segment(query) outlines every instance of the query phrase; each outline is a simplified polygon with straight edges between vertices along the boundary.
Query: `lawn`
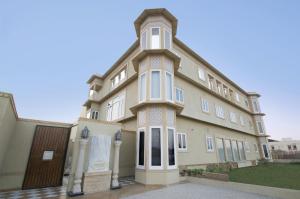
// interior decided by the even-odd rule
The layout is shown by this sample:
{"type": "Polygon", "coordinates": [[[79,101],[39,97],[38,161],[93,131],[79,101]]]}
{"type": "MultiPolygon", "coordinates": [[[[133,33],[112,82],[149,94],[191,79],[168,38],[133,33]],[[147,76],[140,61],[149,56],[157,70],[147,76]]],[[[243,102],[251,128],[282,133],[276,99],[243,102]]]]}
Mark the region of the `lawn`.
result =
{"type": "Polygon", "coordinates": [[[267,186],[284,188],[295,189],[300,190],[300,164],[287,164],[270,163],[266,164],[260,165],[253,167],[248,167],[230,170],[229,177],[230,181],[250,184],[263,185],[267,186]]]}

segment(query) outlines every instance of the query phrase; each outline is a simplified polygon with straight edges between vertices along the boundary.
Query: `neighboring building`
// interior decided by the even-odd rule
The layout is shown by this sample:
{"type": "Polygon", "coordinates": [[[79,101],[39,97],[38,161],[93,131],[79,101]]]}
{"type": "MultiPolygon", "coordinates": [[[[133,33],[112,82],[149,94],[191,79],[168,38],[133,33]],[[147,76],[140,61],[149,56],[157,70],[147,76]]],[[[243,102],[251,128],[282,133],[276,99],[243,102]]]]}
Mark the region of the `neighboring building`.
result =
{"type": "Polygon", "coordinates": [[[119,176],[111,174],[112,170],[121,176],[135,176],[135,181],[145,184],[167,184],[179,182],[179,169],[193,167],[203,167],[210,163],[237,162],[239,166],[247,166],[261,158],[270,159],[270,155],[267,136],[259,103],[259,94],[245,91],[193,51],[176,37],[177,19],[165,9],[146,9],[134,22],[137,38],[133,44],[104,75],[92,75],[88,82],[90,88],[88,98],[78,121],[72,124],[18,118],[12,95],[7,93],[0,93],[0,190],[7,189],[23,188],[23,189],[61,185],[63,174],[70,174],[69,178],[68,191],[77,190],[83,187],[83,191],[87,193],[108,189],[112,180],[119,176]],[[115,144],[115,133],[122,131],[122,145],[115,144]],[[116,146],[120,146],[120,156],[118,162],[118,151],[116,146]],[[82,184],[82,172],[84,180],[82,184]]]}
{"type": "Polygon", "coordinates": [[[272,140],[271,142],[269,139],[269,146],[271,151],[281,151],[292,152],[296,152],[300,151],[300,140],[294,140],[290,138],[284,138],[280,141],[272,140]]]}
{"type": "Polygon", "coordinates": [[[90,119],[103,121],[121,123],[124,134],[136,133],[136,159],[135,172],[126,175],[135,175],[136,181],[145,184],[166,184],[178,181],[178,167],[205,165],[209,163],[217,163],[229,161],[243,162],[265,158],[270,158],[267,136],[261,110],[258,99],[260,95],[253,92],[247,92],[228,78],[193,51],[176,37],[177,27],[177,19],[165,9],[147,9],[138,17],[134,23],[138,39],[134,43],[118,61],[103,75],[92,75],[88,82],[90,86],[89,97],[84,105],[86,109],[81,115],[90,119]]]}

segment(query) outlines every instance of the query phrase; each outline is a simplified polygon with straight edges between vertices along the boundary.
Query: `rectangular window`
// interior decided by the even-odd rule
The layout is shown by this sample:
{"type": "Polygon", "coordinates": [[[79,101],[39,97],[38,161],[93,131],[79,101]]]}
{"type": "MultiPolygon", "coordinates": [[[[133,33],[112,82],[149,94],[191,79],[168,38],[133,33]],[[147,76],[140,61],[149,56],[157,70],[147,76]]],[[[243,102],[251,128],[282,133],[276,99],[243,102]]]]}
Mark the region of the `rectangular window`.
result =
{"type": "Polygon", "coordinates": [[[205,81],[205,72],[203,68],[198,68],[198,73],[199,79],[205,81]]]}
{"type": "Polygon", "coordinates": [[[166,49],[170,49],[171,47],[171,36],[170,32],[165,30],[164,46],[166,49]]]}
{"type": "Polygon", "coordinates": [[[91,119],[97,120],[99,116],[99,112],[97,111],[92,111],[92,114],[91,119]]]}
{"type": "Polygon", "coordinates": [[[224,97],[228,98],[229,97],[228,93],[228,89],[227,86],[223,85],[223,87],[224,97]]]}
{"type": "Polygon", "coordinates": [[[208,75],[208,86],[210,90],[214,90],[214,78],[212,76],[208,75]]]}
{"type": "Polygon", "coordinates": [[[141,49],[146,49],[147,47],[147,31],[145,31],[142,33],[141,42],[141,49]]]}
{"type": "Polygon", "coordinates": [[[202,98],[201,101],[202,107],[202,111],[208,113],[209,111],[209,103],[206,99],[202,98]]]}
{"type": "Polygon", "coordinates": [[[151,74],[151,98],[154,99],[159,99],[160,97],[160,71],[152,71],[151,74]]]}
{"type": "Polygon", "coordinates": [[[249,119],[248,124],[249,122],[249,128],[252,129],[253,129],[253,124],[249,119]]]}
{"type": "Polygon", "coordinates": [[[244,117],[240,115],[240,122],[242,126],[246,126],[245,125],[244,117]]]}
{"type": "Polygon", "coordinates": [[[266,144],[263,144],[262,147],[263,147],[264,157],[267,159],[271,158],[269,156],[269,152],[268,148],[266,144]]]}
{"type": "Polygon", "coordinates": [[[125,80],[126,76],[126,69],[121,70],[116,76],[114,76],[111,80],[111,82],[112,88],[118,87],[117,86],[124,81],[122,80],[125,80]]]}
{"type": "Polygon", "coordinates": [[[174,166],[176,165],[175,160],[176,156],[175,158],[175,142],[174,129],[168,128],[168,165],[170,166],[174,166]]]}
{"type": "Polygon", "coordinates": [[[222,83],[218,81],[216,81],[217,87],[217,91],[219,95],[222,95],[222,83]]]}
{"type": "Polygon", "coordinates": [[[124,116],[125,108],[125,94],[123,93],[116,97],[108,103],[107,110],[107,121],[113,121],[122,118],[124,116]]]}
{"type": "Polygon", "coordinates": [[[230,121],[234,123],[238,123],[237,122],[236,114],[234,112],[230,112],[230,121]]]}
{"type": "Polygon", "coordinates": [[[150,167],[154,167],[153,168],[157,167],[161,167],[162,165],[162,148],[161,144],[162,144],[161,128],[152,127],[151,130],[151,148],[150,146],[151,154],[151,163],[150,167]]]}
{"type": "Polygon", "coordinates": [[[249,143],[248,142],[244,142],[245,153],[246,152],[251,152],[249,143]]]}
{"type": "Polygon", "coordinates": [[[224,112],[223,107],[222,107],[218,105],[217,104],[215,108],[216,110],[216,116],[223,119],[226,118],[224,116],[224,112]]]}
{"type": "Polygon", "coordinates": [[[243,144],[243,142],[241,141],[236,142],[238,143],[238,147],[240,158],[240,160],[246,160],[245,152],[243,144]]]}
{"type": "Polygon", "coordinates": [[[159,49],[160,47],[160,28],[152,28],[152,33],[151,44],[151,48],[154,49],[159,49]]]}
{"type": "Polygon", "coordinates": [[[244,102],[246,107],[249,107],[249,104],[247,99],[245,99],[244,102]]]}
{"type": "Polygon", "coordinates": [[[260,107],[259,109],[258,102],[257,101],[253,101],[254,112],[260,112],[260,107]]]}
{"type": "Polygon", "coordinates": [[[186,134],[184,133],[180,133],[176,134],[178,135],[178,147],[179,151],[186,151],[187,149],[186,134]]]}
{"type": "Polygon", "coordinates": [[[235,97],[237,102],[240,102],[240,97],[238,93],[235,93],[235,97]]]}
{"type": "Polygon", "coordinates": [[[219,138],[216,139],[216,144],[218,152],[219,160],[221,162],[225,162],[225,154],[223,142],[223,139],[219,138]]]}
{"type": "Polygon", "coordinates": [[[240,161],[240,159],[237,145],[237,141],[232,140],[231,143],[232,148],[233,152],[234,161],[240,161]]]}
{"type": "Polygon", "coordinates": [[[293,146],[293,150],[297,151],[297,145],[295,143],[293,146]]]}
{"type": "Polygon", "coordinates": [[[146,99],[146,73],[142,74],[140,77],[139,92],[139,101],[142,102],[140,101],[145,101],[146,99]]]}
{"type": "Polygon", "coordinates": [[[144,152],[145,136],[145,131],[144,129],[140,129],[138,132],[138,149],[137,160],[138,158],[137,167],[140,168],[144,168],[144,152]]]}
{"type": "Polygon", "coordinates": [[[226,158],[227,156],[226,160],[229,161],[234,161],[233,153],[230,140],[226,139],[225,138],[224,142],[226,154],[227,155],[226,158]]]}
{"type": "Polygon", "coordinates": [[[214,150],[213,137],[211,137],[207,136],[206,138],[206,142],[207,152],[213,152],[214,150]]]}
{"type": "Polygon", "coordinates": [[[264,134],[264,129],[261,121],[257,121],[257,127],[260,134],[264,134]]]}
{"type": "Polygon", "coordinates": [[[171,73],[167,72],[166,73],[166,88],[165,86],[166,90],[166,99],[170,101],[173,101],[173,77],[171,73]]]}
{"type": "Polygon", "coordinates": [[[176,89],[176,101],[182,103],[184,103],[184,98],[183,89],[177,88],[176,89]]]}

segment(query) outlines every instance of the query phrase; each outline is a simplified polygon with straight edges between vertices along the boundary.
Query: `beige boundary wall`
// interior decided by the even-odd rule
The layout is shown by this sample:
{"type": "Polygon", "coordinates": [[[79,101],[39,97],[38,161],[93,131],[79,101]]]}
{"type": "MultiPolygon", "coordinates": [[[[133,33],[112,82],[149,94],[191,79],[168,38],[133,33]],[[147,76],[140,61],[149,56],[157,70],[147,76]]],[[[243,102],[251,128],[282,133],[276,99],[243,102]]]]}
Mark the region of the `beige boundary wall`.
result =
{"type": "Polygon", "coordinates": [[[0,92],[0,166],[0,190],[16,189],[20,189],[22,186],[26,170],[28,160],[30,153],[31,146],[36,126],[40,125],[62,127],[71,127],[71,124],[54,122],[35,120],[28,119],[18,118],[15,107],[12,95],[7,93],[0,92]]]}

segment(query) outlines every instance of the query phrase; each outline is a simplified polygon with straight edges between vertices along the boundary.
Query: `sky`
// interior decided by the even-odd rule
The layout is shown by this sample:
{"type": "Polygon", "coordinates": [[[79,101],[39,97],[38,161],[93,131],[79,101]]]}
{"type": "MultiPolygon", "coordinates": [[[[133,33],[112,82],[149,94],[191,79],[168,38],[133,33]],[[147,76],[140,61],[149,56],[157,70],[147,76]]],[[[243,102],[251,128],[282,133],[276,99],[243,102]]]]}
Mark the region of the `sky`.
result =
{"type": "Polygon", "coordinates": [[[139,0],[123,1],[60,1],[56,0],[46,1],[32,1],[0,0],[0,91],[13,93],[19,117],[66,122],[73,122],[78,119],[82,106],[88,96],[88,86],[86,82],[91,75],[95,73],[104,74],[130,46],[136,39],[133,22],[145,8],[166,8],[177,17],[178,21],[177,37],[224,74],[247,91],[255,91],[261,94],[260,102],[262,110],[266,114],[265,119],[266,129],[271,138],[278,139],[285,137],[300,139],[300,65],[300,1],[296,0],[283,1],[263,0],[244,1],[240,0],[173,1],[145,1],[139,0]]]}

